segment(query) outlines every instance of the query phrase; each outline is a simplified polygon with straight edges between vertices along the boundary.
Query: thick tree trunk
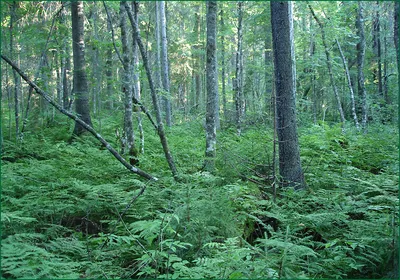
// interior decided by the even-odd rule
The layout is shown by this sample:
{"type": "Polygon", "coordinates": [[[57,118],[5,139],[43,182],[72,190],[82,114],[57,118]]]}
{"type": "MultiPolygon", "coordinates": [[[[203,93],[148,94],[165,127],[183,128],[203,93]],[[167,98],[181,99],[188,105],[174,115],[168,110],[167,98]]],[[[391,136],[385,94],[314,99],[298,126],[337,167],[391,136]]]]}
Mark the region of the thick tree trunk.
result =
{"type": "Polygon", "coordinates": [[[243,109],[244,111],[243,100],[243,59],[242,40],[243,36],[242,25],[242,16],[243,18],[242,8],[243,2],[239,1],[237,4],[238,19],[237,38],[236,66],[235,81],[234,85],[235,91],[235,100],[236,116],[236,120],[237,134],[241,136],[242,125],[243,109]]]}
{"type": "Polygon", "coordinates": [[[127,10],[129,19],[136,37],[137,43],[140,51],[147,76],[151,93],[154,109],[156,114],[158,135],[159,135],[160,139],[166,159],[170,168],[172,174],[175,180],[179,179],[178,178],[178,173],[171,153],[168,146],[167,139],[165,133],[160,110],[158,102],[157,95],[154,85],[152,76],[149,64],[144,45],[141,39],[137,22],[134,18],[133,14],[129,5],[125,1],[125,9],[127,10]]]}
{"type": "Polygon", "coordinates": [[[364,71],[363,72],[364,64],[365,50],[366,44],[365,40],[364,27],[363,10],[362,3],[358,1],[358,9],[356,25],[357,29],[357,35],[360,37],[359,42],[357,45],[357,58],[358,94],[361,100],[362,105],[361,106],[361,115],[362,113],[361,121],[362,127],[364,131],[366,131],[367,119],[367,97],[365,84],[364,71]]]}
{"type": "Polygon", "coordinates": [[[166,20],[165,1],[159,1],[160,22],[161,42],[161,63],[162,83],[164,92],[163,97],[165,113],[166,120],[166,124],[169,128],[172,124],[171,115],[170,87],[169,73],[168,60],[168,53],[167,44],[168,46],[167,37],[167,25],[166,20]]]}
{"type": "Polygon", "coordinates": [[[122,86],[122,90],[124,94],[125,98],[124,103],[124,129],[122,145],[122,154],[128,154],[130,164],[135,166],[138,162],[137,155],[137,151],[135,145],[132,116],[133,116],[133,105],[132,101],[133,95],[133,84],[131,80],[132,76],[132,65],[130,49],[128,46],[128,37],[126,21],[126,16],[125,3],[121,1],[120,6],[120,25],[121,31],[122,53],[123,65],[122,86]]]}
{"type": "Polygon", "coordinates": [[[345,118],[344,113],[340,99],[339,93],[338,92],[333,74],[332,67],[332,63],[325,36],[324,26],[320,20],[318,18],[314,12],[314,11],[310,5],[308,5],[312,15],[319,26],[321,31],[321,35],[324,48],[326,57],[326,61],[329,75],[331,83],[337,103],[338,108],[342,125],[343,129],[344,128],[345,118]]]}
{"type": "Polygon", "coordinates": [[[354,93],[353,88],[351,82],[350,74],[347,63],[346,59],[341,48],[339,41],[336,38],[336,43],[338,47],[341,57],[344,67],[350,93],[351,104],[351,108],[354,121],[357,131],[359,128],[359,124],[356,112],[355,101],[354,93]]]}
{"type": "MultiPolygon", "coordinates": [[[[72,31],[73,55],[73,62],[74,66],[73,75],[73,89],[75,96],[76,112],[83,121],[90,126],[92,126],[88,96],[88,89],[85,59],[84,27],[84,20],[83,1],[78,1],[76,2],[71,2],[72,31]]],[[[78,122],[76,122],[73,134],[77,136],[80,135],[87,130],[78,122]]]]}
{"type": "Polygon", "coordinates": [[[292,19],[290,2],[281,2],[271,1],[271,19],[273,42],[274,64],[276,99],[277,121],[277,130],[279,145],[279,168],[283,186],[291,186],[297,189],[304,188],[306,185],[300,161],[300,156],[297,132],[295,94],[295,90],[294,86],[295,82],[293,74],[293,42],[291,33],[290,22],[292,19]]]}
{"type": "Polygon", "coordinates": [[[207,1],[207,26],[206,67],[206,80],[207,92],[206,115],[206,145],[204,169],[209,172],[213,172],[215,168],[216,144],[217,111],[218,105],[218,83],[217,64],[216,47],[217,25],[217,1],[207,1]]]}

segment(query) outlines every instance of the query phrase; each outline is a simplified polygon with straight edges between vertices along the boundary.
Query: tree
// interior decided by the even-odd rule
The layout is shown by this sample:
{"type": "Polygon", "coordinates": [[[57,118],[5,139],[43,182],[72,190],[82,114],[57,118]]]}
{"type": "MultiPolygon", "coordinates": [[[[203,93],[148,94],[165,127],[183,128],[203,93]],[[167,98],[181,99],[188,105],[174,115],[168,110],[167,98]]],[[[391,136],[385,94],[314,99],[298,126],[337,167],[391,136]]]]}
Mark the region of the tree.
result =
{"type": "MultiPolygon", "coordinates": [[[[76,112],[83,121],[90,126],[92,126],[91,118],[90,115],[88,86],[86,70],[85,57],[84,28],[84,20],[83,1],[73,1],[71,5],[72,33],[73,55],[73,91],[75,95],[76,112]]],[[[87,130],[78,122],[76,121],[73,135],[79,136],[87,130]]]]}
{"type": "Polygon", "coordinates": [[[156,3],[160,4],[159,5],[160,24],[161,42],[161,69],[162,83],[164,92],[163,96],[166,121],[166,125],[170,127],[172,123],[171,118],[171,113],[170,90],[169,70],[168,63],[168,53],[167,44],[168,46],[167,38],[167,34],[166,30],[167,28],[165,8],[165,1],[161,1],[156,3]]]}
{"type": "Polygon", "coordinates": [[[217,113],[218,103],[218,80],[217,67],[216,44],[217,30],[216,32],[217,20],[217,1],[207,1],[207,25],[206,64],[206,85],[207,89],[206,112],[206,145],[204,169],[211,172],[215,170],[216,142],[217,113]]]}
{"type": "Polygon", "coordinates": [[[397,62],[398,64],[399,58],[399,26],[400,22],[399,24],[400,3],[397,1],[395,1],[394,12],[394,39],[396,54],[397,62]]]}
{"type": "Polygon", "coordinates": [[[239,136],[241,134],[242,124],[241,124],[244,111],[243,96],[243,51],[242,47],[243,39],[242,20],[243,16],[242,8],[243,2],[239,1],[237,4],[238,19],[237,38],[236,66],[235,79],[234,85],[235,95],[236,120],[237,132],[239,136]]]}
{"type": "Polygon", "coordinates": [[[312,7],[308,3],[308,6],[310,10],[312,15],[319,26],[320,27],[321,35],[326,57],[326,62],[330,79],[331,85],[333,89],[334,93],[336,99],[342,125],[344,129],[345,117],[340,98],[336,84],[333,74],[332,67],[332,60],[330,55],[328,46],[326,40],[325,32],[323,23],[322,23],[316,15],[312,7]]]}
{"type": "Polygon", "coordinates": [[[124,105],[124,132],[122,136],[122,154],[128,154],[132,165],[136,165],[138,163],[137,156],[137,151],[135,147],[135,140],[134,135],[132,118],[133,112],[133,106],[132,102],[133,96],[133,84],[131,80],[132,76],[132,63],[131,58],[130,49],[128,45],[128,36],[126,20],[126,11],[124,6],[124,2],[120,2],[120,26],[121,30],[122,52],[123,65],[122,90],[125,96],[124,105]]]}
{"type": "Polygon", "coordinates": [[[362,106],[361,110],[362,110],[361,124],[365,132],[367,121],[367,107],[365,81],[363,67],[364,69],[365,47],[366,44],[365,39],[364,29],[363,8],[362,3],[358,1],[358,8],[356,24],[357,30],[357,34],[359,37],[359,41],[357,45],[357,65],[358,87],[358,94],[361,99],[362,106]]]}
{"type": "Polygon", "coordinates": [[[295,104],[295,90],[293,50],[294,47],[292,38],[293,34],[292,15],[291,6],[290,2],[281,2],[271,1],[271,19],[274,63],[274,72],[276,95],[277,129],[279,148],[279,171],[282,178],[282,185],[295,187],[297,189],[304,188],[306,185],[301,165],[297,131],[296,113],[295,104]]]}

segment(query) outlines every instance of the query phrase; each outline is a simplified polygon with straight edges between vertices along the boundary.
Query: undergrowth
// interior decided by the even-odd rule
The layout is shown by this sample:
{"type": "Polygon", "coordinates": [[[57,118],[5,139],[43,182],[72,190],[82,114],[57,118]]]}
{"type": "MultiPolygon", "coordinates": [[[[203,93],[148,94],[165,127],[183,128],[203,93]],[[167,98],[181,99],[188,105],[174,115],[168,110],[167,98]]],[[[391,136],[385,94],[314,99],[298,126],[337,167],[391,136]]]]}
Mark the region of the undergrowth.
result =
{"type": "MultiPolygon", "coordinates": [[[[397,129],[389,126],[371,127],[366,135],[350,130],[342,135],[340,127],[313,126],[300,129],[301,153],[308,189],[300,192],[278,188],[276,202],[273,202],[271,189],[272,159],[272,130],[247,130],[238,138],[232,130],[220,131],[216,175],[201,171],[204,155],[204,131],[201,123],[189,122],[167,129],[169,143],[182,177],[179,183],[173,181],[164,158],[157,134],[150,126],[145,126],[145,154],[140,156],[140,167],[162,179],[157,183],[146,182],[125,170],[115,159],[90,136],[68,143],[73,124],[60,121],[34,134],[26,133],[23,143],[4,141],[2,156],[2,207],[1,211],[2,231],[2,278],[269,278],[392,278],[398,276],[398,164],[397,129]],[[131,201],[144,186],[146,191],[130,205],[131,201]]],[[[102,134],[114,145],[118,144],[114,134],[117,122],[111,116],[102,119],[102,134]]]]}

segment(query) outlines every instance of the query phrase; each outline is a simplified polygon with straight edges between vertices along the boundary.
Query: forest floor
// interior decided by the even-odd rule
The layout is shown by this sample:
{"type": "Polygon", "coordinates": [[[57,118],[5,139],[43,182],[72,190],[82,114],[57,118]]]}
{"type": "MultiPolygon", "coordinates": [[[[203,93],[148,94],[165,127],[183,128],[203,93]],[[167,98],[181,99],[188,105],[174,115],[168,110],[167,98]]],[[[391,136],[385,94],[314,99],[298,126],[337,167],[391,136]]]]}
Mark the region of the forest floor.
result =
{"type": "MultiPolygon", "coordinates": [[[[272,194],[272,130],[260,126],[246,130],[240,138],[230,129],[219,132],[215,175],[201,171],[204,158],[204,130],[201,122],[193,121],[179,124],[167,129],[169,144],[181,175],[181,182],[175,182],[170,173],[156,133],[145,125],[145,154],[140,157],[140,168],[160,178],[160,182],[147,182],[130,173],[90,136],[85,136],[72,143],[67,143],[74,124],[60,116],[45,128],[37,128],[25,133],[24,142],[19,144],[5,140],[3,144],[1,174],[2,191],[1,210],[2,231],[1,258],[2,278],[260,278],[398,278],[398,205],[399,156],[397,127],[388,125],[369,126],[368,135],[349,129],[343,135],[339,126],[310,125],[299,128],[301,156],[308,188],[302,191],[278,188],[275,203],[272,194]],[[145,185],[145,192],[131,203],[145,185]]],[[[114,132],[120,120],[113,116],[94,123],[104,137],[117,145],[114,132]]]]}

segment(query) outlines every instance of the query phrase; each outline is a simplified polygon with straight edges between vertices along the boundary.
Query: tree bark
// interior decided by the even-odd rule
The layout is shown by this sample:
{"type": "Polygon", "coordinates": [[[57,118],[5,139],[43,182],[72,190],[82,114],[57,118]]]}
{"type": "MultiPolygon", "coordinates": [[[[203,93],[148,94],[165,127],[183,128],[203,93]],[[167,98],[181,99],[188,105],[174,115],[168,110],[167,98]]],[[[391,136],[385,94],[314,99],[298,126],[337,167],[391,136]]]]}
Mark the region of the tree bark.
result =
{"type": "Polygon", "coordinates": [[[206,115],[206,144],[204,170],[211,172],[215,171],[216,142],[217,113],[218,103],[218,84],[217,61],[216,51],[217,21],[217,1],[207,1],[207,26],[206,67],[206,82],[207,92],[206,115]]]}
{"type": "Polygon", "coordinates": [[[300,155],[297,132],[295,101],[295,90],[294,86],[295,82],[293,72],[293,43],[291,32],[294,32],[290,27],[290,20],[292,20],[290,2],[281,2],[271,1],[271,20],[273,44],[275,82],[277,121],[277,130],[279,145],[279,169],[282,179],[281,186],[290,186],[296,189],[304,188],[306,185],[300,161],[300,155]]]}
{"type": "Polygon", "coordinates": [[[381,52],[380,28],[380,15],[379,11],[380,7],[379,4],[379,0],[378,2],[377,0],[376,5],[377,10],[373,20],[373,48],[377,65],[377,70],[375,67],[374,72],[374,81],[377,81],[378,93],[380,95],[383,97],[383,92],[382,73],[381,52]]]}
{"type": "MultiPolygon", "coordinates": [[[[88,89],[85,59],[84,27],[84,20],[83,1],[78,1],[76,2],[71,2],[72,31],[73,51],[73,63],[74,67],[73,74],[73,90],[75,95],[76,111],[78,115],[87,125],[92,126],[88,97],[88,89]]],[[[76,121],[73,135],[79,136],[86,131],[85,127],[76,121]]]]}
{"type": "Polygon", "coordinates": [[[242,25],[242,8],[243,2],[239,1],[237,4],[238,19],[237,38],[236,66],[235,81],[234,85],[235,91],[235,101],[236,115],[236,119],[237,135],[241,135],[242,126],[241,121],[242,123],[243,109],[244,111],[243,100],[243,61],[242,40],[243,36],[242,25]]]}
{"type": "MultiPolygon", "coordinates": [[[[138,48],[135,33],[132,33],[132,46],[133,68],[133,79],[134,83],[133,88],[134,89],[133,94],[135,99],[140,101],[141,97],[141,86],[139,78],[139,59],[138,48]]],[[[140,105],[134,101],[135,105],[134,109],[137,114],[137,118],[139,131],[139,135],[140,141],[139,150],[141,154],[144,154],[144,133],[142,123],[142,119],[140,109],[140,105]]],[[[138,19],[139,7],[139,3],[136,1],[132,1],[132,8],[135,20],[136,22],[138,19]]]]}
{"type": "Polygon", "coordinates": [[[397,63],[398,66],[399,60],[399,27],[400,23],[399,22],[400,4],[398,1],[395,1],[394,6],[394,41],[396,53],[397,63]]]}
{"type": "Polygon", "coordinates": [[[323,24],[318,18],[314,12],[314,11],[310,5],[308,5],[312,15],[319,26],[321,31],[321,35],[324,48],[326,57],[326,61],[329,74],[330,80],[334,93],[336,99],[342,125],[343,130],[344,128],[345,118],[343,109],[341,104],[340,97],[338,92],[333,74],[332,67],[332,63],[325,36],[324,26],[323,24]]]}
{"type": "MultiPolygon", "coordinates": [[[[16,138],[17,140],[20,136],[19,120],[20,118],[19,112],[20,100],[20,81],[18,76],[15,70],[13,70],[14,86],[14,106],[15,126],[16,138]]],[[[12,57],[14,56],[14,48],[15,50],[14,41],[14,25],[16,21],[16,16],[17,2],[15,1],[14,0],[11,6],[9,30],[10,34],[10,42],[9,49],[11,58],[12,57]]]]}
{"type": "Polygon", "coordinates": [[[172,124],[171,115],[170,87],[169,73],[168,60],[168,53],[167,44],[168,46],[167,37],[167,25],[166,20],[165,1],[159,1],[160,22],[161,42],[161,63],[162,83],[164,92],[163,96],[164,106],[165,112],[166,124],[169,128],[172,124]]]}
{"type": "Polygon", "coordinates": [[[354,93],[353,88],[351,82],[350,74],[347,63],[346,59],[341,48],[339,41],[336,38],[336,43],[338,47],[341,57],[344,67],[350,93],[351,104],[351,108],[354,121],[357,131],[359,128],[359,124],[356,112],[355,101],[354,93]]]}
{"type": "Polygon", "coordinates": [[[357,46],[358,53],[357,51],[357,65],[358,87],[358,94],[361,99],[362,106],[361,107],[361,113],[362,115],[361,120],[361,124],[364,131],[366,131],[367,119],[367,96],[365,84],[364,71],[363,72],[364,65],[365,49],[366,45],[365,38],[364,29],[363,8],[361,2],[358,2],[358,10],[356,24],[357,30],[357,34],[360,38],[357,46]]]}
{"type": "Polygon", "coordinates": [[[222,79],[222,98],[223,112],[224,120],[227,121],[227,110],[226,91],[225,70],[225,38],[224,31],[225,33],[224,13],[223,6],[222,6],[220,14],[220,22],[222,34],[221,37],[221,65],[222,71],[221,75],[222,79]]]}
{"type": "Polygon", "coordinates": [[[144,45],[141,39],[137,22],[134,18],[133,14],[129,6],[125,1],[125,9],[127,10],[129,19],[133,29],[133,31],[136,35],[137,42],[142,58],[143,63],[145,68],[149,84],[151,94],[154,108],[156,115],[157,125],[157,129],[166,159],[170,168],[172,174],[175,180],[178,180],[178,173],[171,153],[169,149],[167,139],[165,133],[158,102],[156,90],[155,90],[152,76],[149,64],[144,45]]]}
{"type": "Polygon", "coordinates": [[[126,167],[129,171],[147,179],[156,181],[159,179],[152,175],[140,169],[129,164],[101,135],[88,124],[78,116],[66,110],[60,105],[58,104],[46,93],[27,77],[27,75],[20,70],[13,62],[3,55],[1,55],[2,59],[6,61],[32,88],[49,103],[62,113],[72,119],[82,127],[88,131],[107,148],[112,155],[126,167]]]}
{"type": "Polygon", "coordinates": [[[128,46],[128,37],[126,21],[126,16],[125,3],[120,1],[120,25],[121,31],[122,53],[123,65],[122,86],[122,90],[124,94],[125,98],[124,103],[124,129],[122,145],[122,154],[128,154],[131,165],[136,165],[138,162],[134,136],[132,116],[133,116],[133,105],[132,101],[133,97],[133,84],[131,80],[132,76],[132,65],[130,49],[128,46]]]}

